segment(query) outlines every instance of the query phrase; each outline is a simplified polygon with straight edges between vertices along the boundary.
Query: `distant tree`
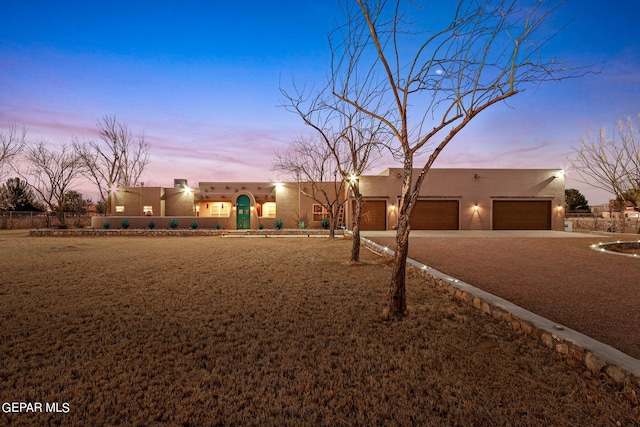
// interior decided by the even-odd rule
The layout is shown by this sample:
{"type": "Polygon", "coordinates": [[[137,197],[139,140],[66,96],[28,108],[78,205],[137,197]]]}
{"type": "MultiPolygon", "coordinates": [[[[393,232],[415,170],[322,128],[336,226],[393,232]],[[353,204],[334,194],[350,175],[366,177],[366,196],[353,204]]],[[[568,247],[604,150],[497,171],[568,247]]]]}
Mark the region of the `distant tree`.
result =
{"type": "Polygon", "coordinates": [[[590,133],[581,138],[581,146],[574,149],[574,155],[569,159],[573,167],[578,173],[584,183],[604,190],[615,196],[615,199],[627,206],[637,207],[636,195],[640,192],[640,126],[628,116],[615,124],[611,137],[603,126],[596,137],[590,133]]]}
{"type": "Polygon", "coordinates": [[[78,214],[83,215],[87,213],[87,206],[93,202],[89,199],[84,199],[82,194],[73,190],[69,190],[65,195],[65,199],[63,209],[66,212],[70,212],[78,214]]]}
{"type": "Polygon", "coordinates": [[[625,192],[615,199],[616,202],[619,207],[619,210],[623,210],[627,208],[627,207],[631,207],[635,209],[635,210],[639,210],[640,198],[640,191],[635,189],[630,189],[625,192]]]}
{"type": "Polygon", "coordinates": [[[31,187],[27,182],[17,177],[6,180],[8,181],[0,187],[0,210],[27,211],[39,211],[41,210],[31,187]]]}
{"type": "Polygon", "coordinates": [[[329,230],[330,237],[334,237],[337,223],[337,214],[346,201],[345,188],[345,182],[341,179],[338,167],[331,151],[324,143],[316,138],[300,138],[290,144],[287,150],[283,152],[277,152],[273,170],[295,179],[300,185],[300,193],[320,204],[327,212],[330,225],[329,230]],[[303,185],[309,183],[310,189],[303,185]]]}
{"type": "Polygon", "coordinates": [[[106,215],[107,211],[106,204],[104,201],[105,200],[99,200],[96,204],[96,213],[100,215],[106,215]]]}
{"type": "Polygon", "coordinates": [[[569,212],[582,212],[589,211],[589,207],[588,202],[584,196],[578,190],[574,189],[565,189],[565,204],[569,212]]]}
{"type": "Polygon", "coordinates": [[[84,166],[83,173],[98,189],[101,200],[106,204],[107,214],[111,214],[111,206],[110,195],[116,186],[126,186],[133,187],[138,185],[141,176],[149,161],[150,146],[144,131],[134,134],[127,125],[117,121],[116,116],[105,116],[97,122],[99,133],[99,139],[87,141],[83,143],[76,141],[75,148],[84,166]]]}
{"type": "Polygon", "coordinates": [[[547,19],[562,2],[501,0],[440,2],[438,6],[450,11],[450,21],[441,27],[429,27],[436,9],[416,1],[346,0],[341,3],[346,22],[330,35],[332,54],[331,88],[335,96],[345,103],[379,121],[393,137],[391,152],[403,166],[402,183],[397,214],[396,248],[389,291],[389,317],[399,319],[406,315],[406,264],[409,248],[410,219],[417,202],[424,179],[441,152],[472,121],[484,111],[503,103],[527,88],[585,74],[545,55],[544,48],[551,36],[545,28],[547,19]],[[426,160],[414,171],[414,162],[420,154],[426,160]]]}
{"type": "Polygon", "coordinates": [[[26,129],[18,129],[16,125],[14,124],[0,128],[0,178],[4,177],[4,169],[5,165],[10,164],[18,156],[25,146],[26,140],[26,129]]]}
{"type": "Polygon", "coordinates": [[[66,227],[64,210],[66,195],[83,171],[83,164],[74,150],[69,145],[63,145],[57,148],[44,140],[27,147],[25,158],[27,169],[26,175],[31,187],[41,200],[51,212],[56,212],[61,226],[66,227]]]}

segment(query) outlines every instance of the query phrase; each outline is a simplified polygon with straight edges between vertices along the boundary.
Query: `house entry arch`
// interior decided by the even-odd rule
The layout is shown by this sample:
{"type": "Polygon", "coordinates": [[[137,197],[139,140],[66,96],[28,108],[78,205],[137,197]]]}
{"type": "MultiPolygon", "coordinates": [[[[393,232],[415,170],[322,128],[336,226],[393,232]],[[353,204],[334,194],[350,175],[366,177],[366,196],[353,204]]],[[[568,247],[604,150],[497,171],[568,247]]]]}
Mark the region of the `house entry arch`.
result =
{"type": "Polygon", "coordinates": [[[250,229],[251,207],[251,202],[250,198],[246,195],[241,195],[237,198],[236,207],[236,229],[250,229]]]}

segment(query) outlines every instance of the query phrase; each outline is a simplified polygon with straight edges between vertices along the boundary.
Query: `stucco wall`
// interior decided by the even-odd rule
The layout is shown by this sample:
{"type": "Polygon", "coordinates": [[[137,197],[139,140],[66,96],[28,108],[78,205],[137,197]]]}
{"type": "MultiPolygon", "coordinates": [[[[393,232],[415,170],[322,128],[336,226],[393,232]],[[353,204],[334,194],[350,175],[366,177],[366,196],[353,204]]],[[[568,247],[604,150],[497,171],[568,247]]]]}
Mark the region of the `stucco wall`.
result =
{"type": "MultiPolygon", "coordinates": [[[[311,194],[312,190],[311,182],[303,182],[301,183],[284,183],[279,185],[276,191],[277,209],[277,217],[283,220],[285,228],[297,228],[299,220],[304,220],[307,224],[309,228],[321,228],[321,220],[314,221],[313,216],[313,205],[319,203],[303,193],[311,194]]],[[[332,184],[327,184],[324,188],[328,195],[330,200],[336,200],[336,187],[332,184]]],[[[319,200],[323,200],[321,193],[316,193],[319,200]]]]}
{"type": "MultiPolygon", "coordinates": [[[[220,223],[217,218],[200,218],[193,216],[102,216],[91,217],[91,228],[100,229],[104,228],[104,223],[109,222],[109,229],[123,229],[122,221],[126,219],[129,223],[129,229],[148,229],[150,221],[154,223],[154,229],[167,229],[171,228],[169,224],[174,219],[179,222],[177,229],[190,229],[193,222],[195,221],[197,225],[197,229],[216,229],[216,224],[220,223]]],[[[221,224],[221,229],[230,229],[224,225],[221,224]]]]}
{"type": "Polygon", "coordinates": [[[152,210],[153,216],[185,216],[194,215],[195,210],[193,192],[180,188],[142,187],[128,187],[112,193],[112,214],[122,216],[143,216],[145,206],[151,206],[152,210]],[[123,206],[125,211],[119,212],[116,210],[117,206],[123,206]]]}
{"type": "MultiPolygon", "coordinates": [[[[460,215],[459,222],[461,230],[492,229],[492,204],[494,200],[550,200],[552,207],[552,230],[564,230],[564,196],[565,180],[559,169],[432,169],[428,174],[420,190],[420,198],[433,200],[444,199],[459,200],[460,215]],[[478,209],[473,209],[477,203],[478,209]]],[[[359,178],[360,189],[365,198],[387,200],[388,217],[387,228],[391,229],[397,222],[392,206],[397,207],[401,191],[403,170],[399,168],[391,168],[376,176],[363,176],[359,178]]],[[[418,173],[413,174],[414,183],[418,173]]]]}

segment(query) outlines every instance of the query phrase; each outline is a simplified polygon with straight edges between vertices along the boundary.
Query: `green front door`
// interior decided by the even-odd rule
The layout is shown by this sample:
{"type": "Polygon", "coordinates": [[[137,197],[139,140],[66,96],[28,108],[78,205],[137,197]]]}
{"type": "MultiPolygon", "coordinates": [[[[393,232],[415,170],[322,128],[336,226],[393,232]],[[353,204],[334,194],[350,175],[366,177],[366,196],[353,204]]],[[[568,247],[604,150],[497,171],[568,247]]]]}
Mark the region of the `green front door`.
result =
{"type": "Polygon", "coordinates": [[[250,201],[249,197],[245,195],[241,195],[237,200],[237,229],[250,229],[250,201]]]}

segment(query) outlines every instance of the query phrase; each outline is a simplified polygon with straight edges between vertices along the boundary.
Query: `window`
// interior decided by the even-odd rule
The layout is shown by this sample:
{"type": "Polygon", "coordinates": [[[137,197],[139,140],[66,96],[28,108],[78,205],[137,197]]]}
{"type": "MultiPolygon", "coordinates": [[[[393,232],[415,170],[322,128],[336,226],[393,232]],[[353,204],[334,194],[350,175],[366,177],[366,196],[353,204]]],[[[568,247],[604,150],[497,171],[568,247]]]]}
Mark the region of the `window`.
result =
{"type": "Polygon", "coordinates": [[[118,205],[117,207],[116,205],[115,212],[118,213],[124,213],[125,208],[124,205],[118,205]]]}
{"type": "Polygon", "coordinates": [[[262,217],[273,218],[277,217],[276,216],[276,203],[274,202],[264,202],[262,206],[262,217]]]}
{"type": "Polygon", "coordinates": [[[211,217],[230,217],[231,205],[229,202],[217,202],[215,203],[209,203],[208,205],[209,209],[209,213],[211,217]]]}
{"type": "Polygon", "coordinates": [[[313,221],[321,221],[324,219],[328,219],[329,217],[329,213],[328,209],[324,206],[320,204],[314,204],[313,207],[313,221]]]}
{"type": "Polygon", "coordinates": [[[153,206],[149,206],[151,205],[147,206],[144,206],[143,209],[143,214],[147,216],[152,216],[153,214],[153,206]]]}

